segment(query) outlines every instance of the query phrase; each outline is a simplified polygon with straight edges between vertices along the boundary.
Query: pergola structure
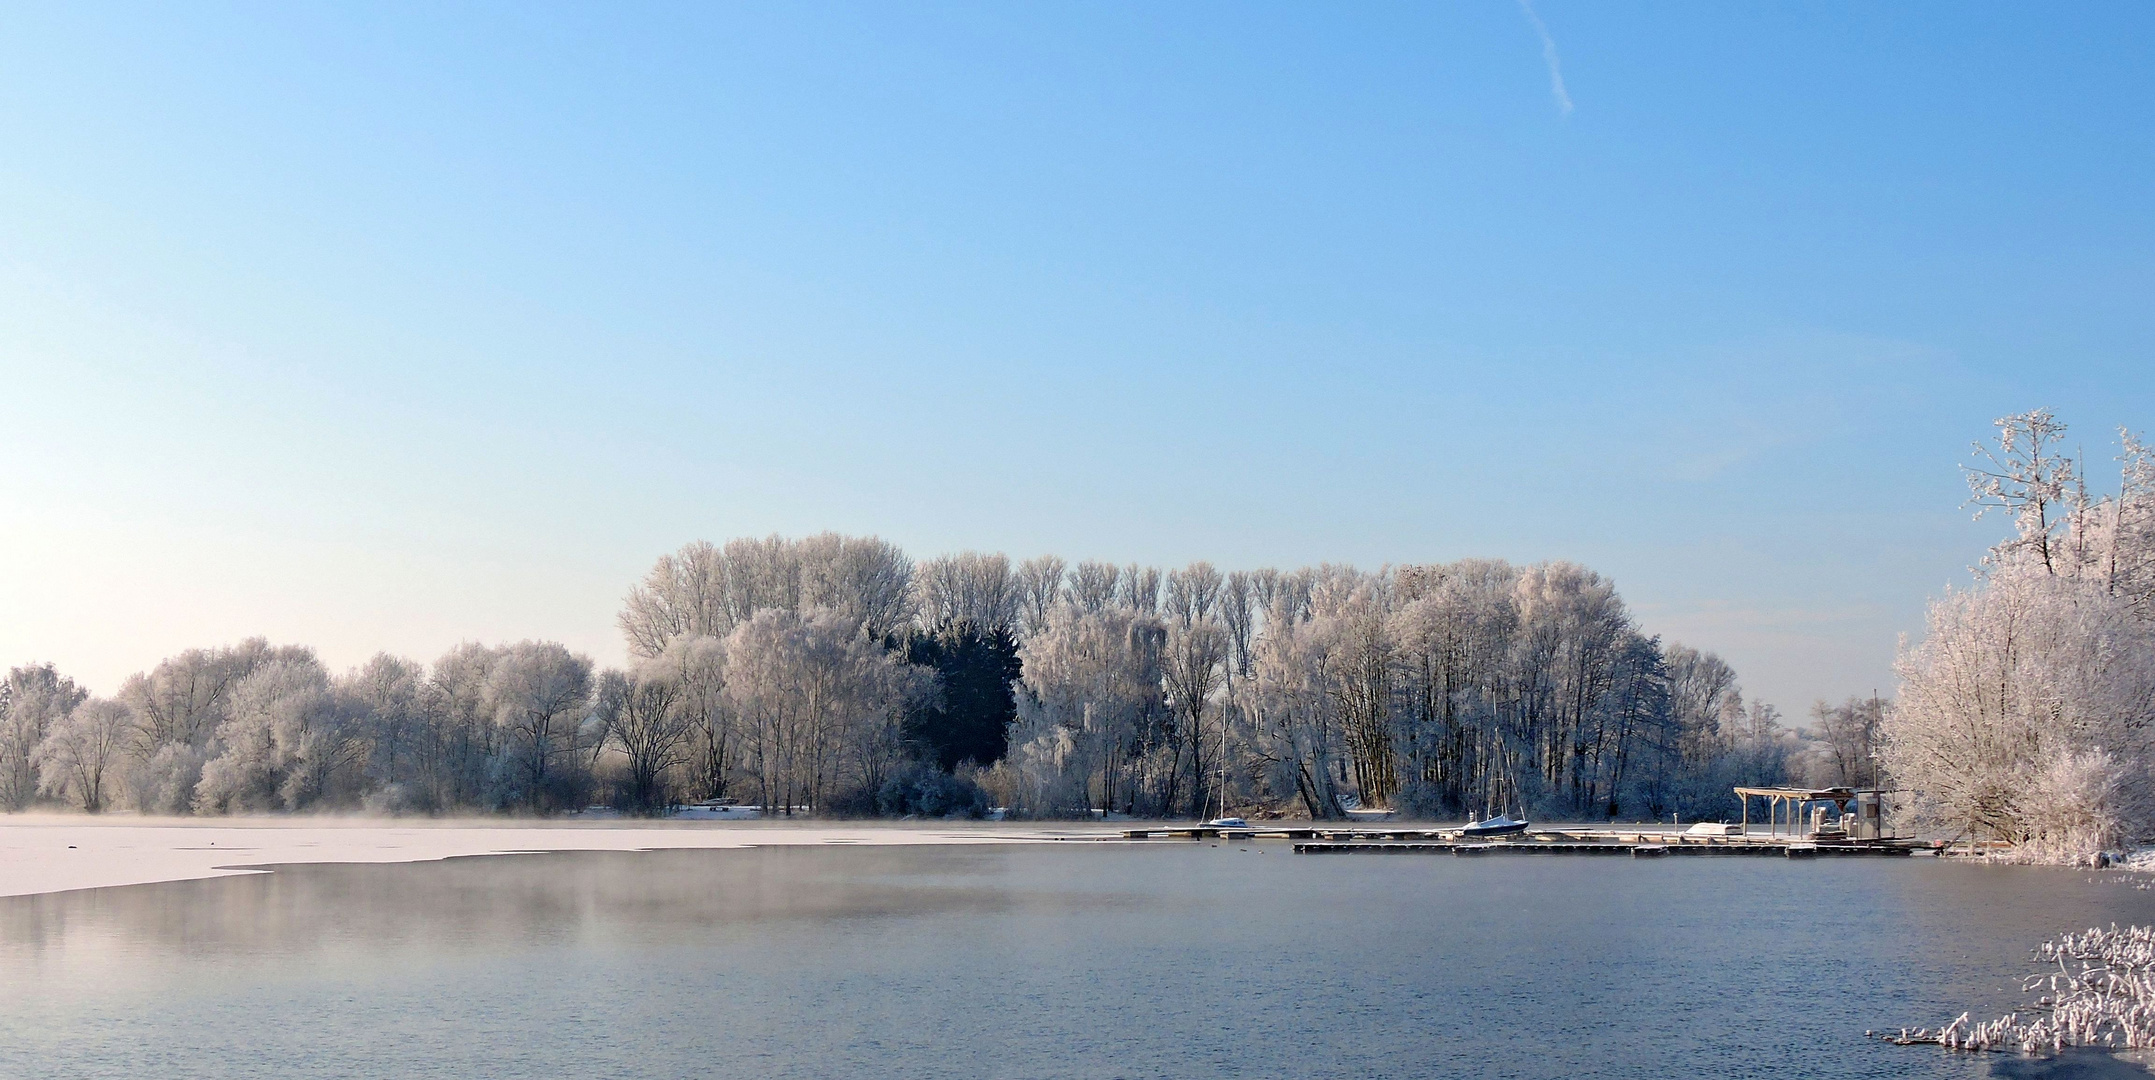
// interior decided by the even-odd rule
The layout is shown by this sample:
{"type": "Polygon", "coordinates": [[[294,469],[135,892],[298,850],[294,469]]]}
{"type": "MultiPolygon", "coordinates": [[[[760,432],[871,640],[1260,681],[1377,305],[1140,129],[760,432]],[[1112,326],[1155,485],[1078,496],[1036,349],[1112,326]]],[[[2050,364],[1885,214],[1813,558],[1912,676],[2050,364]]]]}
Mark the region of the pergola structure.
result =
{"type": "Polygon", "coordinates": [[[1767,800],[1769,836],[1778,835],[1784,823],[1792,836],[1804,836],[1809,806],[1818,803],[1832,803],[1845,819],[1848,804],[1858,800],[1858,791],[1845,787],[1814,789],[1739,786],[1734,789],[1743,804],[1743,830],[1748,834],[1750,799],[1755,797],[1767,800]]]}

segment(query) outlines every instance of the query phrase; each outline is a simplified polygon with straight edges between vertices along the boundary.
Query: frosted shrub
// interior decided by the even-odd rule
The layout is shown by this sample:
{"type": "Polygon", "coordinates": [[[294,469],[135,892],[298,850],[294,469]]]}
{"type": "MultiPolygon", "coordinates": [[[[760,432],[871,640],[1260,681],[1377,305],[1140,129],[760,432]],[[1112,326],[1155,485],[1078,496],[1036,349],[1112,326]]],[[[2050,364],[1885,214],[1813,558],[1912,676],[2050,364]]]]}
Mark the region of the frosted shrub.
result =
{"type": "Polygon", "coordinates": [[[2126,839],[2127,817],[2140,818],[2133,796],[2134,780],[2128,768],[2104,750],[2061,754],[2035,776],[2024,804],[2030,847],[2059,861],[2077,861],[2119,846],[2126,839]]]}
{"type": "Polygon", "coordinates": [[[987,809],[987,796],[981,787],[967,779],[945,773],[929,763],[913,762],[902,767],[882,784],[875,794],[875,811],[885,816],[954,817],[981,817],[987,809]]]}

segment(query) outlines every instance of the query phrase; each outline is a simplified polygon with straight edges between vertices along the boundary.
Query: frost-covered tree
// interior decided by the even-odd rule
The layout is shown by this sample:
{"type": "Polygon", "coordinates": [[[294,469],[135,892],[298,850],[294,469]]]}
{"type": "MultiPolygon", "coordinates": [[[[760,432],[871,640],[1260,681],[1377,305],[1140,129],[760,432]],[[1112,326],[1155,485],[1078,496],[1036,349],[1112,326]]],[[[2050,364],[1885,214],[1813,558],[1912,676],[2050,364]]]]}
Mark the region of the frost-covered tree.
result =
{"type": "Polygon", "coordinates": [[[0,682],[0,809],[21,810],[38,796],[38,773],[33,759],[36,748],[54,728],[88,697],[88,693],[49,664],[20,666],[9,671],[4,682],[0,682]]]}
{"type": "Polygon", "coordinates": [[[1521,633],[1514,647],[1524,652],[1518,661],[1525,710],[1534,718],[1535,744],[1531,752],[1540,768],[1540,784],[1577,810],[1587,810],[1602,800],[1598,789],[1604,756],[1610,750],[1599,706],[1614,687],[1617,663],[1630,621],[1611,583],[1583,567],[1560,562],[1527,567],[1515,588],[1521,611],[1521,633]]]}
{"type": "Polygon", "coordinates": [[[1742,695],[1735,670],[1718,655],[1674,644],[1667,649],[1672,714],[1676,723],[1676,752],[1681,761],[1695,768],[1704,767],[1734,744],[1735,731],[1723,729],[1723,719],[1741,710],[1742,695]]]}
{"type": "MultiPolygon", "coordinates": [[[[1610,581],[1564,562],[1522,567],[1496,560],[1465,560],[1451,564],[1403,567],[1367,585],[1370,604],[1385,612],[1382,634],[1393,665],[1392,716],[1380,726],[1391,731],[1401,802],[1419,814],[1474,814],[1503,809],[1584,817],[1661,815],[1704,766],[1684,759],[1674,683],[1685,651],[1639,633],[1610,581]]],[[[1341,575],[1316,586],[1316,611],[1332,611],[1341,575]]],[[[1356,784],[1381,797],[1383,770],[1364,765],[1356,784]]],[[[1364,735],[1360,757],[1378,763],[1381,747],[1364,735]]],[[[1358,654],[1372,655],[1378,642],[1364,629],[1358,654]]]]}
{"type": "Polygon", "coordinates": [[[1204,817],[1226,747],[1215,696],[1224,685],[1229,653],[1229,637],[1218,620],[1208,615],[1185,615],[1191,608],[1170,618],[1167,640],[1161,654],[1161,668],[1167,703],[1174,720],[1172,755],[1163,802],[1170,810],[1178,804],[1178,796],[1186,789],[1192,816],[1204,817]],[[1186,768],[1188,785],[1181,783],[1186,768]]]}
{"type": "MultiPolygon", "coordinates": [[[[1644,772],[1657,764],[1647,747],[1654,733],[1667,730],[1671,723],[1668,672],[1660,640],[1628,629],[1620,638],[1608,695],[1594,705],[1595,740],[1601,748],[1587,767],[1594,770],[1595,780],[1587,786],[1588,800],[1603,800],[1595,807],[1614,819],[1628,812],[1637,817],[1645,782],[1653,782],[1644,772]]],[[[1650,805],[1643,808],[1657,821],[1662,808],[1650,805]]]]}
{"type": "Polygon", "coordinates": [[[229,690],[255,663],[258,643],[250,640],[237,649],[192,649],[160,662],[152,671],[127,678],[117,698],[131,708],[137,725],[129,750],[125,781],[130,800],[143,812],[175,814],[190,812],[211,736],[224,718],[229,690]]]}
{"type": "Polygon", "coordinates": [[[740,720],[745,765],[762,804],[791,813],[796,806],[815,811],[874,790],[904,751],[902,723],[907,710],[933,690],[933,676],[863,637],[848,620],[828,613],[765,609],[737,627],[726,640],[726,704],[740,720]]]}
{"type": "Polygon", "coordinates": [[[608,671],[599,678],[596,692],[597,712],[603,718],[609,744],[623,759],[626,776],[619,805],[631,811],[648,814],[663,810],[671,801],[665,785],[670,772],[687,760],[695,716],[683,705],[684,687],[678,671],[663,655],[626,672],[608,671]]]}
{"type": "Polygon", "coordinates": [[[723,549],[726,572],[725,604],[731,625],[737,626],[763,610],[799,611],[802,606],[801,572],[802,566],[798,542],[775,534],[761,539],[743,538],[728,541],[723,549]]]}
{"type": "Polygon", "coordinates": [[[1225,718],[1214,697],[1222,690],[1230,670],[1232,639],[1216,612],[1225,577],[1209,562],[1200,561],[1167,574],[1163,607],[1170,631],[1163,657],[1164,686],[1176,729],[1166,803],[1175,804],[1186,759],[1189,781],[1187,788],[1193,815],[1203,818],[1226,751],[1225,718]]]}
{"type": "Polygon", "coordinates": [[[913,562],[899,547],[877,537],[851,537],[826,532],[801,541],[799,558],[802,576],[801,605],[827,611],[854,625],[871,641],[887,641],[908,624],[913,615],[913,562]]]}
{"type": "Polygon", "coordinates": [[[368,804],[381,809],[419,808],[427,804],[416,785],[423,769],[430,734],[425,667],[417,662],[382,653],[337,681],[358,722],[366,756],[363,766],[368,804]]]}
{"type": "Polygon", "coordinates": [[[600,745],[604,729],[591,723],[592,660],[553,642],[527,641],[506,647],[491,665],[482,701],[502,736],[502,775],[512,783],[509,796],[534,811],[571,804],[577,795],[584,754],[600,745]]]}
{"type": "Polygon", "coordinates": [[[1980,451],[1982,466],[1969,470],[1973,503],[2010,512],[2014,532],[1991,551],[1973,584],[1932,601],[1922,641],[1904,648],[1897,665],[1901,692],[1880,721],[1883,763],[1896,784],[1914,790],[1918,819],[1960,835],[2004,840],[2059,857],[2155,836],[2155,793],[2149,790],[2149,767],[2155,763],[2155,633],[2134,583],[2146,553],[2142,529],[2149,491],[2145,453],[2128,434],[2119,493],[2099,500],[2089,498],[2072,462],[2055,448],[2066,427],[2045,410],[2000,419],[1998,447],[1980,451]]]}
{"type": "Polygon", "coordinates": [[[1211,563],[1201,561],[1168,573],[1162,611],[1171,623],[1186,627],[1213,617],[1225,579],[1211,563]]]}
{"type": "Polygon", "coordinates": [[[2094,499],[2078,479],[2058,513],[2065,533],[2053,547],[2058,555],[2056,571],[2092,581],[2132,609],[2142,619],[2155,620],[2155,452],[2128,430],[2120,430],[2118,492],[2094,499]]]}
{"type": "Polygon", "coordinates": [[[727,706],[740,718],[745,759],[760,806],[791,812],[806,786],[804,760],[816,755],[809,745],[818,735],[813,726],[820,702],[810,700],[815,694],[812,653],[818,644],[798,613],[776,608],[764,610],[735,628],[725,641],[728,673],[725,690],[727,706]]]}
{"type": "Polygon", "coordinates": [[[2143,841],[2149,833],[2149,795],[2146,768],[2104,749],[2057,753],[2038,771],[2021,800],[2019,811],[2027,843],[2037,854],[2056,859],[2077,860],[2092,851],[2143,841]]]}
{"type": "Polygon", "coordinates": [[[1088,609],[1083,600],[1059,606],[1021,648],[1022,668],[1005,798],[1022,810],[1050,816],[1079,814],[1094,806],[1128,813],[1151,805],[1161,792],[1146,767],[1148,758],[1164,744],[1166,710],[1162,660],[1167,630],[1157,616],[1107,604],[1088,609]]]}
{"type": "Polygon", "coordinates": [[[1145,614],[1159,613],[1162,573],[1158,568],[1131,564],[1121,571],[1116,584],[1115,602],[1132,610],[1145,614]]]}
{"type": "Polygon", "coordinates": [[[2091,848],[2155,832],[2145,789],[2155,718],[2155,642],[2127,606],[2092,583],[2051,573],[2031,551],[2023,563],[1997,566],[1974,588],[1953,591],[1932,604],[1923,640],[1904,651],[1897,665],[1901,690],[1884,726],[1884,762],[1898,785],[1915,790],[1921,819],[1961,835],[2091,848]],[[2128,781],[2106,797],[2116,827],[2066,836],[2048,834],[2044,822],[2069,819],[2056,800],[2074,785],[2055,779],[2080,770],[2093,754],[2126,764],[2128,781]]]}
{"type": "Polygon", "coordinates": [[[685,763],[690,789],[706,800],[729,796],[734,782],[742,741],[736,716],[727,703],[727,659],[724,642],[716,638],[696,636],[675,639],[659,658],[680,690],[678,706],[687,726],[688,751],[685,763]]]}
{"type": "Polygon", "coordinates": [[[1752,722],[1752,707],[1745,702],[1734,668],[1715,654],[1672,642],[1662,648],[1663,709],[1642,714],[1636,729],[1635,764],[1628,771],[1637,800],[1647,816],[1660,821],[1673,814],[1681,820],[1720,820],[1739,812],[1730,790],[1735,785],[1770,785],[1782,782],[1786,735],[1774,720],[1769,737],[1762,743],[1750,733],[1766,729],[1752,722]]]}
{"type": "Polygon", "coordinates": [[[1081,610],[1087,612],[1101,611],[1116,601],[1121,570],[1111,562],[1083,561],[1070,571],[1069,594],[1071,601],[1081,610]]]}
{"type": "Polygon", "coordinates": [[[850,684],[841,697],[844,748],[833,806],[842,806],[856,813],[871,812],[876,806],[897,807],[902,814],[907,800],[891,790],[891,782],[910,770],[909,762],[947,778],[949,770],[937,770],[937,762],[922,762],[915,756],[916,746],[908,737],[906,719],[941,698],[941,689],[935,669],[907,662],[902,654],[873,649],[856,639],[849,647],[850,684]]]}
{"type": "Polygon", "coordinates": [[[901,630],[912,617],[914,566],[900,548],[879,538],[825,533],[798,540],[777,536],[736,539],[721,547],[701,540],[661,558],[626,599],[618,620],[633,656],[654,657],[672,640],[685,636],[723,637],[760,610],[817,608],[840,616],[872,640],[884,640],[901,630]]]}
{"type": "Polygon", "coordinates": [[[319,803],[356,803],[368,745],[368,721],[358,700],[334,686],[328,672],[309,651],[264,661],[233,687],[225,719],[217,729],[195,793],[196,811],[219,812],[240,809],[298,809],[319,803]]]}
{"type": "Polygon", "coordinates": [[[514,774],[508,766],[509,743],[506,730],[496,723],[491,690],[494,671],[506,651],[470,641],[451,648],[433,663],[420,696],[423,721],[415,748],[419,806],[436,812],[461,807],[499,808],[508,801],[514,774]]]}
{"type": "Polygon", "coordinates": [[[1348,764],[1352,769],[1355,799],[1368,808],[1390,808],[1399,785],[1396,757],[1394,698],[1394,656],[1386,622],[1393,598],[1384,578],[1348,572],[1326,573],[1313,606],[1313,618],[1331,624],[1335,646],[1333,686],[1348,764]]]}
{"type": "Polygon", "coordinates": [[[1252,720],[1252,750],[1265,767],[1265,777],[1274,793],[1290,792],[1305,814],[1314,819],[1336,818],[1344,815],[1346,778],[1338,752],[1343,743],[1337,687],[1341,665],[1337,621],[1298,617],[1292,597],[1276,595],[1266,619],[1266,632],[1257,645],[1249,707],[1252,720]]]}
{"type": "Polygon", "coordinates": [[[1881,778],[1877,760],[1881,725],[1888,706],[1878,698],[1851,698],[1836,706],[1819,700],[1812,708],[1813,728],[1823,745],[1828,767],[1824,782],[1831,785],[1867,788],[1878,786],[1881,778]]]}
{"type": "Polygon", "coordinates": [[[731,631],[734,615],[728,603],[729,575],[722,551],[707,541],[696,541],[682,547],[679,551],[661,557],[639,585],[627,597],[617,622],[628,641],[631,654],[654,657],[676,638],[686,636],[719,636],[731,631]]]}
{"type": "Polygon", "coordinates": [[[1019,565],[1016,571],[1016,583],[1019,610],[1018,629],[1020,638],[1028,636],[1044,627],[1050,614],[1064,599],[1064,578],[1068,565],[1062,558],[1051,555],[1033,558],[1019,565]]]}
{"type": "Polygon", "coordinates": [[[921,622],[931,633],[954,626],[967,625],[983,633],[998,633],[1014,636],[1021,599],[1018,579],[1005,555],[964,552],[927,561],[920,565],[916,581],[921,622]]]}
{"type": "Polygon", "coordinates": [[[211,745],[218,728],[229,718],[232,691],[260,666],[280,660],[312,662],[312,651],[300,646],[274,647],[258,637],[227,647],[188,650],[162,661],[150,672],[132,676],[122,684],[118,698],[130,707],[137,725],[126,770],[127,787],[135,807],[146,812],[192,813],[203,768],[217,750],[211,745]]]}
{"type": "Polygon", "coordinates": [[[54,725],[32,752],[33,764],[38,771],[41,794],[71,801],[84,811],[94,814],[106,808],[111,801],[113,781],[123,764],[137,728],[137,717],[125,703],[104,699],[87,699],[75,707],[64,720],[54,725]]]}
{"type": "Polygon", "coordinates": [[[1469,560],[1438,567],[1405,567],[1399,572],[1398,603],[1389,628],[1397,664],[1401,756],[1405,759],[1405,802],[1410,809],[1433,815],[1477,813],[1518,802],[1508,778],[1517,774],[1519,755],[1499,717],[1509,687],[1504,671],[1519,616],[1512,597],[1515,569],[1495,560],[1469,560]]]}
{"type": "Polygon", "coordinates": [[[2104,533],[2091,546],[2107,590],[2122,599],[2144,620],[2155,620],[2155,450],[2128,430],[2120,430],[2121,462],[2120,491],[2104,518],[2095,524],[2104,533]]]}
{"type": "Polygon", "coordinates": [[[1224,577],[1218,601],[1220,619],[1227,633],[1230,653],[1229,664],[1230,673],[1237,678],[1250,675],[1252,661],[1250,649],[1259,627],[1260,608],[1253,575],[1245,571],[1234,571],[1224,577]]]}
{"type": "Polygon", "coordinates": [[[1978,507],[1977,517],[1992,509],[2005,511],[2014,523],[2016,535],[1995,549],[2000,557],[2021,556],[2050,573],[2056,570],[2053,548],[2063,521],[2056,511],[2078,485],[2075,462],[2058,448],[2067,427],[2045,408],[1997,419],[1998,437],[1995,448],[1976,443],[1977,464],[1963,467],[1970,487],[1969,504],[1978,507]]]}

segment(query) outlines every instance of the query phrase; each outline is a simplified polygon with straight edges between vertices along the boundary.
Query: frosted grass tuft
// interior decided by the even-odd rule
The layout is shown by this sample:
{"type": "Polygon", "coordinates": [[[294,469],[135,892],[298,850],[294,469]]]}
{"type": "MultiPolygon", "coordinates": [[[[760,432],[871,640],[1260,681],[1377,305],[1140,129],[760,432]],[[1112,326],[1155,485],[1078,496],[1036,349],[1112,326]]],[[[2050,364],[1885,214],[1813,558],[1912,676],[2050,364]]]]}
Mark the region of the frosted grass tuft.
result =
{"type": "Polygon", "coordinates": [[[1983,1051],[2059,1052],[2074,1047],[2137,1049],[2155,1047],[2155,927],[2135,926],[2122,929],[2115,927],[2066,934],[2038,946],[2034,957],[2046,969],[2023,980],[2023,993],[2042,992],[2025,1015],[2018,1011],[1989,1021],[1976,1021],[1966,1012],[1940,1028],[1901,1029],[1898,1033],[1866,1033],[1901,1045],[1936,1044],[1952,1050],[1983,1051]]]}

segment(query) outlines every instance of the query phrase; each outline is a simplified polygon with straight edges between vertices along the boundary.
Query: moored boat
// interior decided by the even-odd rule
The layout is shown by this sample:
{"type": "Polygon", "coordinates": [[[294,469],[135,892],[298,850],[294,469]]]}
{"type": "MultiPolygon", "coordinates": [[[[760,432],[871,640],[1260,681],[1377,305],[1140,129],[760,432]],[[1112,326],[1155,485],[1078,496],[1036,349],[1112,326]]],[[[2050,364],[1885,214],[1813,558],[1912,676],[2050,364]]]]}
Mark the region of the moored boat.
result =
{"type": "Polygon", "coordinates": [[[1470,821],[1461,832],[1464,837],[1481,837],[1507,835],[1522,833],[1531,825],[1528,821],[1512,819],[1507,816],[1501,814],[1479,821],[1470,821]]]}

